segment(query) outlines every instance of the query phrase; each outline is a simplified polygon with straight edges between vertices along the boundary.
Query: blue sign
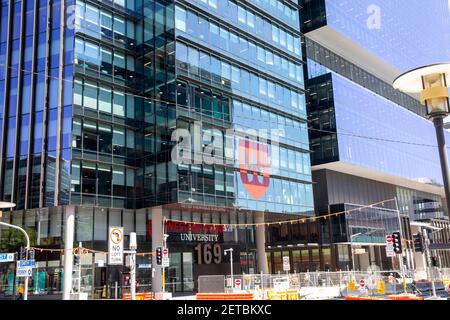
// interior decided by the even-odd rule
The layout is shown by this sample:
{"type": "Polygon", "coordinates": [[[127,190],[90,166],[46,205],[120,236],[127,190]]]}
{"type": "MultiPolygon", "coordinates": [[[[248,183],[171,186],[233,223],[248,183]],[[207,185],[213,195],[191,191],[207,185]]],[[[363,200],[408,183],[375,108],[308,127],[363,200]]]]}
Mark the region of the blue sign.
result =
{"type": "Polygon", "coordinates": [[[35,268],[36,266],[36,261],[34,260],[19,260],[21,261],[17,261],[17,268],[21,268],[28,267],[35,268]]]}
{"type": "Polygon", "coordinates": [[[151,264],[140,264],[139,263],[138,268],[143,269],[149,269],[151,268],[151,264]]]}
{"type": "Polygon", "coordinates": [[[14,260],[14,253],[0,253],[0,262],[13,262],[14,260]]]}
{"type": "Polygon", "coordinates": [[[27,267],[23,268],[18,268],[16,272],[16,276],[19,277],[31,277],[33,273],[31,267],[27,267]]]}

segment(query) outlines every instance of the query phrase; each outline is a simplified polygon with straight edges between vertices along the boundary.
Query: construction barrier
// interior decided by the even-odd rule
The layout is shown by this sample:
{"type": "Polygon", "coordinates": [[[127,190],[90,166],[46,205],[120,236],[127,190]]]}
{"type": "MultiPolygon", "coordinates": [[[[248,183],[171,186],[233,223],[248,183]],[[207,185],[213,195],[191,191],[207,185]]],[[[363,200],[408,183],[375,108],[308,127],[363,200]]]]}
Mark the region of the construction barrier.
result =
{"type": "Polygon", "coordinates": [[[282,291],[268,290],[267,293],[267,299],[270,300],[300,300],[300,292],[297,290],[290,290],[282,291]]]}
{"type": "Polygon", "coordinates": [[[196,296],[196,300],[254,300],[254,294],[252,293],[197,293],[196,296]]]}
{"type": "Polygon", "coordinates": [[[346,295],[345,300],[385,300],[380,298],[375,297],[371,297],[367,296],[368,297],[360,296],[347,296],[346,295]]]}
{"type": "Polygon", "coordinates": [[[387,297],[391,300],[424,300],[424,297],[420,297],[412,295],[391,295],[387,297]]]}
{"type": "MultiPolygon", "coordinates": [[[[154,294],[151,292],[147,293],[136,293],[135,296],[135,300],[153,300],[154,298],[154,294]]],[[[131,300],[131,293],[124,293],[122,297],[122,300],[131,300]]]]}

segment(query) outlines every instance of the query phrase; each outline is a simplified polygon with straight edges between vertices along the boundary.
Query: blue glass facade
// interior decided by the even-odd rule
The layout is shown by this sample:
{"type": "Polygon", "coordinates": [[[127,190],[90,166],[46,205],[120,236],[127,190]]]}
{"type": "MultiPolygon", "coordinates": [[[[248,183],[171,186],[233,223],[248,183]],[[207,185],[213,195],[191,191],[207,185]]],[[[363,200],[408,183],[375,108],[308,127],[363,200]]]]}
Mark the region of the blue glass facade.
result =
{"type": "MultiPolygon", "coordinates": [[[[31,236],[33,246],[62,248],[66,211],[75,209],[75,241],[99,252],[90,253],[82,272],[93,298],[96,294],[95,288],[114,283],[125,268],[118,267],[105,277],[105,269],[93,263],[103,258],[109,226],[123,226],[125,237],[136,231],[141,252],[152,252],[152,234],[149,226],[154,210],[162,210],[166,218],[190,222],[245,224],[241,227],[225,228],[214,245],[219,255],[211,266],[216,274],[224,273],[228,265],[223,256],[222,243],[235,248],[236,271],[257,272],[255,228],[245,225],[255,223],[255,214],[262,212],[312,215],[314,210],[298,2],[290,0],[223,1],[219,0],[140,0],[136,1],[114,0],[0,0],[0,199],[17,203],[14,211],[5,213],[1,219],[25,227],[31,236]],[[200,122],[199,152],[203,155],[213,143],[222,142],[217,154],[223,154],[223,163],[175,163],[172,154],[177,129],[195,130],[200,122]],[[268,183],[264,164],[254,167],[251,156],[242,160],[241,143],[256,144],[265,152],[260,160],[270,159],[271,168],[268,183]],[[267,142],[249,129],[272,134],[271,130],[279,130],[267,142]],[[264,193],[254,192],[264,183],[264,193]]],[[[165,281],[179,291],[191,291],[196,288],[198,275],[209,273],[198,250],[204,250],[200,243],[184,242],[174,236],[169,239],[172,268],[165,281]]],[[[62,256],[59,252],[51,257],[36,250],[38,265],[34,278],[61,277],[62,256]]],[[[151,273],[140,270],[137,276],[142,287],[150,286],[151,273]]],[[[16,242],[9,241],[9,234],[2,231],[0,245],[15,251],[16,242]]],[[[61,292],[61,283],[55,281],[52,291],[61,292]]],[[[36,292],[46,292],[36,280],[36,292]]],[[[139,257],[139,262],[146,263],[148,257],[139,257]]]]}
{"type": "MultiPolygon", "coordinates": [[[[367,90],[334,73],[332,77],[335,109],[340,161],[346,162],[404,178],[417,180],[423,178],[442,184],[442,178],[434,126],[431,122],[413,113],[398,107],[396,104],[367,90]]],[[[450,135],[446,135],[450,140],[450,135]]]]}
{"type": "MultiPolygon", "coordinates": [[[[310,166],[303,73],[303,66],[298,19],[293,17],[292,9],[298,14],[298,7],[288,1],[252,1],[248,3],[237,1],[195,1],[176,3],[175,10],[177,83],[177,110],[183,109],[193,119],[203,121],[203,128],[219,128],[213,124],[220,119],[222,127],[234,130],[234,138],[227,141],[222,131],[221,135],[225,145],[224,155],[230,147],[234,152],[235,171],[232,188],[226,194],[226,201],[216,190],[224,190],[223,182],[215,180],[215,200],[237,208],[263,211],[311,214],[313,206],[310,166]],[[239,170],[239,144],[248,129],[259,130],[279,130],[280,147],[268,145],[268,155],[274,165],[267,191],[261,198],[255,199],[244,185],[239,170]],[[272,5],[278,9],[266,12],[272,5]],[[220,94],[220,103],[214,102],[220,94]],[[263,6],[263,10],[253,5],[263,6]]],[[[214,171],[221,180],[233,174],[229,168],[225,168],[225,175],[220,167],[192,166],[182,166],[185,184],[180,199],[192,199],[208,204],[212,195],[206,193],[206,184],[191,187],[193,179],[198,182],[199,178],[191,178],[190,172],[214,171]],[[200,195],[198,190],[203,190],[204,194],[200,195]]],[[[193,127],[181,119],[181,127],[188,128],[193,127]]],[[[226,189],[232,180],[225,180],[226,189]]]]}
{"type": "Polygon", "coordinates": [[[306,0],[303,4],[302,12],[304,16],[302,29],[305,33],[322,26],[327,25],[359,46],[366,49],[390,65],[403,72],[424,65],[447,61],[450,54],[450,7],[447,1],[429,1],[425,4],[422,0],[411,0],[406,3],[395,1],[383,0],[374,2],[370,0],[353,1],[349,0],[340,1],[328,0],[306,0]]]}

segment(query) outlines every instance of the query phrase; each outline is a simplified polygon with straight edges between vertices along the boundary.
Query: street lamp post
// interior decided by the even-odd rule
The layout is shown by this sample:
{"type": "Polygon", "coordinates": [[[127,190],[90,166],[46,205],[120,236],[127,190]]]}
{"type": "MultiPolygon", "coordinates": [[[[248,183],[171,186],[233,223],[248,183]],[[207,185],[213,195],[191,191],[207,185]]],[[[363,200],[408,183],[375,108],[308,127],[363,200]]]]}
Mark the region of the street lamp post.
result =
{"type": "Polygon", "coordinates": [[[446,198],[447,212],[450,212],[450,179],[448,169],[448,159],[445,141],[443,119],[450,114],[450,109],[448,87],[450,84],[450,63],[441,63],[418,68],[403,74],[396,79],[393,84],[394,88],[406,93],[420,93],[420,102],[426,106],[426,111],[428,118],[432,119],[435,127],[443,179],[446,198]]]}

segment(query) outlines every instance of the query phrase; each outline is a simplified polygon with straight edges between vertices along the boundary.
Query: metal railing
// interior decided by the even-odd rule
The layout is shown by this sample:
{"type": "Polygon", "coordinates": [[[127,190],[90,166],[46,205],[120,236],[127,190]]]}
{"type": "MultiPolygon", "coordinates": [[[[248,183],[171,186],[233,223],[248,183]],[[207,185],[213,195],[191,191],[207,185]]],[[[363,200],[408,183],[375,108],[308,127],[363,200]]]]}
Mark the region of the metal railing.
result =
{"type": "MultiPolygon", "coordinates": [[[[216,275],[218,276],[199,276],[199,293],[216,293],[220,292],[229,293],[237,290],[245,292],[257,292],[271,290],[275,291],[296,290],[300,292],[318,292],[331,292],[329,297],[342,297],[348,294],[369,295],[373,296],[407,293],[415,293],[420,294],[429,293],[431,286],[429,279],[423,279],[422,274],[419,275],[413,272],[407,272],[404,279],[402,273],[398,270],[383,270],[379,271],[360,271],[322,272],[314,272],[287,274],[252,274],[234,275],[232,282],[230,276],[216,275]]],[[[450,269],[436,269],[432,276],[438,288],[443,288],[443,281],[450,280],[450,269]]]]}

